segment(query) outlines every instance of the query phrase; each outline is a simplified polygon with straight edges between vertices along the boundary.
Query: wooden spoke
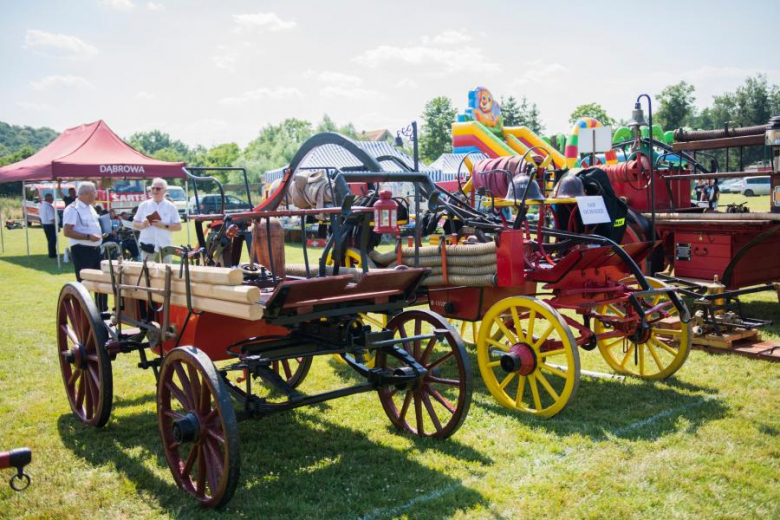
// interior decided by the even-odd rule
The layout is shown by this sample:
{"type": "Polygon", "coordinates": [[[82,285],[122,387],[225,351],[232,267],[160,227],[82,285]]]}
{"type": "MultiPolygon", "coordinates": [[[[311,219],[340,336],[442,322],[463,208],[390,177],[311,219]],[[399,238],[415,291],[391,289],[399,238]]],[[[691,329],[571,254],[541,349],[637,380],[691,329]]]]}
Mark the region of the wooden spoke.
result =
{"type": "Polygon", "coordinates": [[[551,323],[545,331],[539,338],[536,342],[532,344],[532,348],[537,351],[540,347],[547,339],[554,330],[554,325],[551,323]]]}
{"type": "Polygon", "coordinates": [[[441,431],[442,427],[441,423],[434,409],[429,396],[427,393],[422,393],[421,397],[432,423],[434,424],[436,431],[441,431]]]}
{"type": "Polygon", "coordinates": [[[217,430],[212,428],[208,428],[206,431],[207,435],[208,435],[215,440],[220,443],[223,444],[225,443],[225,439],[221,432],[217,431],[217,430]]]}
{"type": "Polygon", "coordinates": [[[520,409],[524,394],[527,377],[520,375],[518,383],[518,388],[515,401],[515,406],[520,409]]]}
{"type": "Polygon", "coordinates": [[[423,416],[422,409],[422,402],[418,392],[414,392],[414,403],[416,422],[416,428],[418,433],[422,435],[424,432],[423,416]]]}
{"type": "Polygon", "coordinates": [[[400,413],[400,418],[402,421],[405,420],[406,415],[413,396],[413,394],[411,391],[407,391],[406,395],[404,399],[400,413]]]}
{"type": "Polygon", "coordinates": [[[528,377],[530,384],[531,389],[534,403],[536,410],[539,411],[542,409],[541,401],[535,376],[532,372],[528,377]]]}
{"type": "Polygon", "coordinates": [[[190,451],[182,470],[182,476],[189,477],[192,470],[194,464],[197,458],[197,450],[196,446],[193,446],[190,451]]]}
{"type": "Polygon", "coordinates": [[[73,386],[71,385],[75,384],[82,372],[81,369],[76,369],[72,371],[71,376],[68,381],[67,384],[69,386],[73,386]]]}
{"type": "Polygon", "coordinates": [[[537,352],[537,358],[542,359],[543,359],[554,356],[561,355],[566,355],[566,353],[565,349],[555,349],[551,350],[542,352],[537,352]]]}
{"type": "Polygon", "coordinates": [[[486,366],[493,368],[501,365],[501,361],[499,360],[496,361],[492,361],[487,363],[486,366]]]}
{"type": "Polygon", "coordinates": [[[542,369],[552,373],[560,377],[565,379],[568,377],[566,372],[563,371],[556,367],[551,366],[544,363],[540,363],[539,367],[542,369]]]}
{"type": "Polygon", "coordinates": [[[433,376],[429,376],[427,380],[431,383],[435,383],[452,386],[459,386],[460,382],[459,380],[444,378],[433,376]]]}
{"type": "Polygon", "coordinates": [[[426,387],[426,392],[428,392],[432,397],[449,411],[454,414],[456,410],[455,406],[454,406],[442,395],[436,390],[430,387],[426,387]]]}
{"type": "MultiPolygon", "coordinates": [[[[532,309],[529,314],[526,341],[529,344],[533,342],[533,334],[537,312],[535,309],[532,309]]],[[[513,316],[514,317],[518,316],[517,315],[516,309],[512,306],[513,316]]],[[[518,323],[516,326],[518,330],[520,330],[520,326],[518,323]]]]}
{"type": "Polygon", "coordinates": [[[674,356],[675,356],[679,353],[675,349],[658,338],[654,337],[655,338],[651,338],[651,341],[661,348],[668,352],[669,353],[674,356]]]}
{"type": "Polygon", "coordinates": [[[444,355],[440,358],[426,366],[426,368],[430,370],[440,365],[449,359],[453,358],[454,356],[454,352],[450,351],[448,353],[444,355]]]}
{"type": "Polygon", "coordinates": [[[75,331],[74,331],[67,325],[61,325],[61,328],[65,333],[71,342],[74,346],[78,345],[80,343],[78,338],[76,335],[75,331]]]}
{"type": "Polygon", "coordinates": [[[605,345],[605,348],[610,349],[614,347],[615,345],[622,344],[625,340],[625,338],[621,336],[622,337],[620,337],[614,341],[605,345]]]}
{"type": "Polygon", "coordinates": [[[560,397],[541,371],[535,371],[535,377],[553,399],[557,401],[560,397]]]}
{"type": "Polygon", "coordinates": [[[510,348],[510,347],[506,345],[496,341],[490,338],[487,338],[486,341],[487,343],[507,352],[509,352],[510,348]]]}
{"type": "Polygon", "coordinates": [[[517,337],[507,328],[502,319],[498,318],[493,321],[498,325],[500,330],[507,339],[513,343],[517,343],[517,337]]]}
{"type": "Polygon", "coordinates": [[[517,374],[516,372],[510,372],[501,382],[498,387],[502,389],[502,390],[506,388],[507,386],[517,374]]]}
{"type": "Polygon", "coordinates": [[[180,388],[171,380],[166,382],[166,386],[171,393],[182,406],[184,408],[189,411],[192,411],[194,408],[191,404],[188,398],[180,388]]]}
{"type": "MultiPolygon", "coordinates": [[[[420,350],[421,344],[421,339],[415,339],[413,344],[414,346],[413,356],[417,359],[421,359],[421,354],[420,350]]],[[[422,321],[418,319],[414,321],[414,336],[420,336],[422,332],[422,321]]]]}
{"type": "Polygon", "coordinates": [[[197,479],[196,496],[205,498],[206,463],[203,451],[203,447],[202,444],[196,444],[193,449],[197,451],[197,470],[198,474],[197,479]]]}
{"type": "MultiPolygon", "coordinates": [[[[424,365],[428,363],[434,348],[438,341],[436,337],[430,339],[427,345],[420,358],[421,361],[424,365]]],[[[427,366],[429,368],[441,362],[441,361],[433,363],[427,366]]]]}
{"type": "Polygon", "coordinates": [[[646,344],[648,352],[649,352],[659,370],[663,370],[665,368],[658,355],[650,340],[646,344]]]}
{"type": "MultiPolygon", "coordinates": [[[[196,396],[193,391],[188,377],[186,374],[184,369],[181,364],[177,364],[173,367],[178,377],[182,389],[181,396],[185,400],[179,399],[189,411],[193,411],[197,410],[196,396]]],[[[175,386],[172,379],[171,384],[175,386]]],[[[179,398],[178,394],[176,398],[179,398]]]]}
{"type": "Polygon", "coordinates": [[[636,344],[632,343],[631,346],[626,352],[620,364],[620,368],[625,368],[626,363],[627,363],[635,349],[637,348],[636,344]]]}

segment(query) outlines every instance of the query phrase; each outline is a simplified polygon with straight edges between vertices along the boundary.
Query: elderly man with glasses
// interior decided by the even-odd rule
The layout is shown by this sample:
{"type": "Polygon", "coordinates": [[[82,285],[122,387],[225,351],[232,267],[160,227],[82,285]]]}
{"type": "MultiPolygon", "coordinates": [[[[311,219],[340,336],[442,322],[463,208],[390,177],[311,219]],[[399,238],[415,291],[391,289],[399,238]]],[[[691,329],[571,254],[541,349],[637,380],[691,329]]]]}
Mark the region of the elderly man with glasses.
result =
{"type": "MultiPolygon", "coordinates": [[[[162,247],[173,245],[172,232],[182,229],[180,218],[177,209],[173,203],[165,198],[168,186],[166,181],[161,178],[155,178],[152,182],[152,198],[145,201],[140,204],[133,220],[133,228],[140,230],[139,242],[143,258],[153,257],[162,247]]],[[[170,255],[166,255],[162,262],[170,262],[170,255]]]]}

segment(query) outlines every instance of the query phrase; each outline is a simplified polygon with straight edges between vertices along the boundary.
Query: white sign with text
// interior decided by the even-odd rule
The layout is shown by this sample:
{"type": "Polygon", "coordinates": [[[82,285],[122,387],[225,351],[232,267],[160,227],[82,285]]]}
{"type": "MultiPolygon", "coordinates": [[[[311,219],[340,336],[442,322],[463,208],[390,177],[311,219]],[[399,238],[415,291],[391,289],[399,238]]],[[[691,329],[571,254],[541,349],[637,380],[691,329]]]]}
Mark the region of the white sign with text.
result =
{"type": "Polygon", "coordinates": [[[612,222],[602,197],[603,196],[581,196],[576,198],[579,210],[583,224],[588,225],[606,223],[612,222]]]}

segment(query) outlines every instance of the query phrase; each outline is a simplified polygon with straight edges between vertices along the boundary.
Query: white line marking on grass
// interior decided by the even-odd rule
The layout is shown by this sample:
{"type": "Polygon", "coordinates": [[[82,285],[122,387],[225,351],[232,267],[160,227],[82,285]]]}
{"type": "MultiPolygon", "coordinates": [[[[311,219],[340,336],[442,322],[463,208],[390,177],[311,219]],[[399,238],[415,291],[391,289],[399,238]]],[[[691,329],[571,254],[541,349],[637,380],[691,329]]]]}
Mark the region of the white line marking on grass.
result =
{"type": "Polygon", "coordinates": [[[632,423],[624,427],[616,429],[611,432],[614,436],[619,436],[630,431],[653,423],[661,419],[685,410],[702,405],[717,398],[713,396],[704,396],[702,400],[679,407],[666,410],[648,418],[632,423]]]}
{"type": "Polygon", "coordinates": [[[360,520],[371,520],[386,516],[392,516],[406,510],[415,505],[433,500],[453,491],[460,485],[458,484],[454,484],[433,492],[423,496],[417,497],[401,505],[395,507],[383,509],[378,509],[360,518],[360,520]]]}

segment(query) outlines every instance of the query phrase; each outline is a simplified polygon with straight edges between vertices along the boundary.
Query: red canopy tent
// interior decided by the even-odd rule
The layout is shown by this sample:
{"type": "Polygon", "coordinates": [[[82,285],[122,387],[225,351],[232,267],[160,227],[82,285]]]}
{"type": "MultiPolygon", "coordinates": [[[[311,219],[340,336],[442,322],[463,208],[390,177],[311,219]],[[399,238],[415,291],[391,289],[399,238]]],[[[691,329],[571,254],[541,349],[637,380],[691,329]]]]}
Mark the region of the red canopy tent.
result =
{"type": "Polygon", "coordinates": [[[183,162],[168,162],[151,158],[139,152],[120,139],[103,120],[67,129],[51,143],[27,159],[0,168],[0,182],[56,180],[56,179],[115,178],[184,178],[183,162]]]}
{"type": "MultiPolygon", "coordinates": [[[[154,159],[139,152],[119,138],[103,120],[67,129],[48,145],[27,159],[0,168],[0,183],[22,181],[23,185],[22,189],[25,229],[27,234],[27,222],[26,207],[24,203],[24,182],[29,181],[52,181],[61,179],[128,178],[134,179],[159,177],[166,178],[186,178],[183,162],[171,162],[154,159]]],[[[59,264],[59,233],[57,233],[58,266],[59,264]]],[[[29,257],[29,238],[27,244],[27,253],[29,257]]]]}

